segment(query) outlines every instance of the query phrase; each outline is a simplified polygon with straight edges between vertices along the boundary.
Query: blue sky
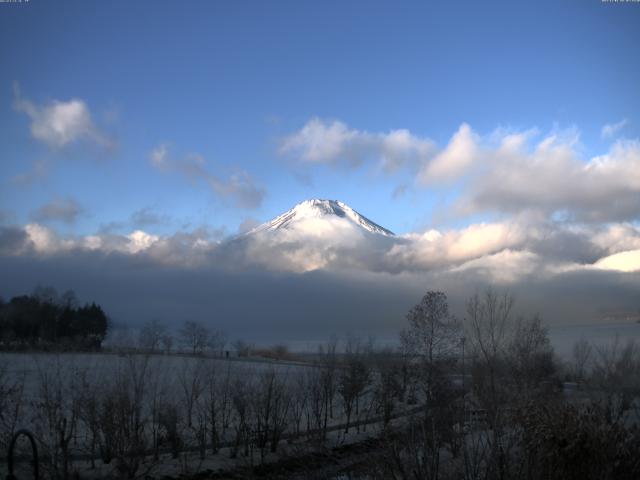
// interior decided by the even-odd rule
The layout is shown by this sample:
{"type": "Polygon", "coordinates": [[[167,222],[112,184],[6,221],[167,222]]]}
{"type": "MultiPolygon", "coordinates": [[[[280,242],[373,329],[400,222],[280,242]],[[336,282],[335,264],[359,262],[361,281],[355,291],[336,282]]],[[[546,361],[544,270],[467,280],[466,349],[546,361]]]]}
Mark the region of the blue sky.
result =
{"type": "Polygon", "coordinates": [[[358,167],[299,163],[294,155],[284,155],[278,150],[283,138],[300,130],[310,119],[338,120],[352,129],[374,133],[404,129],[443,148],[464,121],[479,135],[488,135],[497,128],[527,130],[580,129],[580,148],[584,159],[607,152],[613,139],[600,136],[603,125],[625,121],[619,133],[630,139],[640,135],[640,58],[634,49],[640,40],[640,9],[637,4],[608,4],[597,1],[527,2],[203,2],[56,2],[35,0],[25,3],[0,5],[0,146],[2,191],[0,201],[4,217],[19,225],[32,221],[37,210],[53,201],[74,201],[79,213],[66,221],[46,220],[59,231],[70,234],[90,234],[143,210],[163,219],[146,230],[163,233],[205,225],[234,233],[243,219],[265,220],[309,197],[339,198],[397,233],[421,230],[433,225],[463,225],[474,219],[433,217],[435,211],[457,194],[455,187],[440,188],[416,186],[410,168],[387,174],[366,160],[358,167]],[[41,109],[55,101],[82,100],[90,113],[93,125],[107,140],[100,142],[80,136],[61,147],[33,138],[28,115],[16,108],[15,83],[22,97],[41,109]],[[262,201],[243,209],[204,183],[175,172],[160,172],[149,163],[150,152],[165,142],[175,160],[196,153],[206,160],[208,171],[223,180],[242,171],[264,195],[262,201]],[[15,182],[16,177],[33,172],[38,161],[42,172],[32,181],[15,182]],[[407,186],[403,195],[392,196],[399,185],[407,186]]]}

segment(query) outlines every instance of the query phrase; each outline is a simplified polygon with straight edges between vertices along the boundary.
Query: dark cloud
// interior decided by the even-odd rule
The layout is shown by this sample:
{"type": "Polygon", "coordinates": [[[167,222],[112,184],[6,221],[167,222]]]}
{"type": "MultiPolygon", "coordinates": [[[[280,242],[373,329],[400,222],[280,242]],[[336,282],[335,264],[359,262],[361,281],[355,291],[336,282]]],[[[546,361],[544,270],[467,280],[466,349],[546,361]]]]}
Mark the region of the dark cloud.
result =
{"type": "Polygon", "coordinates": [[[0,226],[0,256],[19,255],[32,246],[27,233],[23,228],[7,226],[0,226]]]}
{"type": "Polygon", "coordinates": [[[41,160],[33,163],[31,169],[21,174],[16,175],[11,179],[11,183],[18,186],[24,187],[29,186],[46,178],[48,174],[49,170],[49,166],[46,161],[41,160]]]}
{"type": "Polygon", "coordinates": [[[561,224],[529,217],[487,224],[475,224],[458,230],[432,231],[402,236],[374,234],[340,216],[307,217],[291,223],[286,228],[260,231],[223,239],[224,232],[201,228],[162,237],[137,230],[126,235],[107,233],[83,237],[62,237],[50,228],[32,223],[21,228],[7,227],[0,231],[3,273],[0,279],[0,293],[5,297],[30,291],[36,284],[49,284],[60,290],[75,288],[81,298],[100,302],[118,322],[135,325],[154,317],[176,326],[186,319],[197,319],[228,331],[231,336],[264,341],[315,341],[348,331],[391,339],[404,324],[404,314],[428,290],[443,290],[449,295],[453,312],[463,318],[465,299],[490,285],[515,293],[522,314],[540,312],[549,323],[587,323],[602,320],[606,311],[637,311],[640,282],[640,231],[631,224],[602,226],[561,224]]]}
{"type": "Polygon", "coordinates": [[[232,338],[241,337],[253,340],[311,340],[326,339],[330,333],[344,333],[350,330],[381,335],[395,332],[398,312],[404,312],[415,300],[415,292],[374,279],[360,282],[351,277],[343,277],[321,272],[298,275],[272,273],[262,270],[249,270],[239,273],[213,268],[177,268],[148,261],[144,256],[108,255],[87,251],[44,258],[10,257],[1,259],[6,273],[0,281],[0,291],[5,297],[31,291],[36,283],[51,285],[58,289],[73,288],[81,299],[95,300],[104,305],[110,315],[119,322],[136,326],[150,318],[158,318],[175,327],[186,319],[198,319],[214,327],[228,331],[232,338]]]}
{"type": "Polygon", "coordinates": [[[130,219],[132,224],[137,228],[144,227],[152,225],[157,225],[166,223],[170,220],[168,216],[160,214],[149,207],[140,209],[132,214],[130,219]]]}
{"type": "MultiPolygon", "coordinates": [[[[155,262],[147,255],[108,254],[84,250],[37,258],[29,256],[5,256],[1,259],[4,273],[0,279],[0,293],[5,297],[31,291],[36,284],[50,285],[61,291],[72,287],[81,299],[98,301],[117,322],[136,326],[151,318],[158,318],[175,327],[186,319],[198,319],[214,327],[226,330],[232,338],[244,338],[254,341],[317,341],[326,339],[332,333],[343,334],[351,332],[363,335],[376,335],[380,340],[394,339],[398,330],[404,326],[406,312],[426,290],[437,289],[448,293],[454,314],[463,318],[465,299],[492,283],[482,270],[450,272],[439,271],[397,275],[354,271],[332,272],[276,273],[256,268],[235,272],[209,265],[185,268],[155,262]]],[[[519,314],[539,312],[549,324],[586,323],[602,319],[602,311],[614,309],[638,310],[640,275],[598,271],[574,271],[548,278],[524,277],[504,287],[516,297],[519,314]]]]}
{"type": "Polygon", "coordinates": [[[41,207],[32,213],[32,218],[37,221],[43,222],[54,221],[58,221],[66,223],[74,223],[83,210],[79,203],[75,200],[71,198],[56,198],[41,207]]]}
{"type": "Polygon", "coordinates": [[[7,210],[1,209],[0,210],[0,225],[9,223],[14,220],[15,215],[11,212],[7,210]]]}

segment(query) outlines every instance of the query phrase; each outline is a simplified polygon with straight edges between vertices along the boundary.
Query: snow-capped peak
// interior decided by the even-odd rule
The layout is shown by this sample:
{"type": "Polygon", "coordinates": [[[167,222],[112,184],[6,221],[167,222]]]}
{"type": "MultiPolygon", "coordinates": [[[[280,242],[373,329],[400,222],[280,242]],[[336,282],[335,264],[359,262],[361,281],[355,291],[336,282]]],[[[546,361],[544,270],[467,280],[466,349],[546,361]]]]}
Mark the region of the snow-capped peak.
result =
{"type": "Polygon", "coordinates": [[[286,229],[296,221],[301,220],[334,216],[347,219],[352,222],[370,232],[387,236],[394,236],[393,232],[386,229],[373,222],[356,211],[344,203],[336,200],[310,199],[300,203],[290,210],[282,214],[270,221],[260,225],[248,233],[253,233],[261,231],[286,229]]]}

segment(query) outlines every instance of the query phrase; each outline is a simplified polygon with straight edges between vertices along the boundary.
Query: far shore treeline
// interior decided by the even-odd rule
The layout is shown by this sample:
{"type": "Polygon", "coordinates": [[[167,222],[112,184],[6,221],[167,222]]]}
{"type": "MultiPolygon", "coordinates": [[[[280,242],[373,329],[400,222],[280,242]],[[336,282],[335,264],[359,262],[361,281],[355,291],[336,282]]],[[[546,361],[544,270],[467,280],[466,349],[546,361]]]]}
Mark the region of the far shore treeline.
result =
{"type": "Polygon", "coordinates": [[[6,302],[0,298],[0,349],[7,350],[36,349],[41,350],[96,350],[100,349],[108,329],[108,317],[100,306],[93,302],[80,305],[74,292],[70,290],[60,295],[51,287],[37,287],[31,295],[16,296],[6,302]]]}

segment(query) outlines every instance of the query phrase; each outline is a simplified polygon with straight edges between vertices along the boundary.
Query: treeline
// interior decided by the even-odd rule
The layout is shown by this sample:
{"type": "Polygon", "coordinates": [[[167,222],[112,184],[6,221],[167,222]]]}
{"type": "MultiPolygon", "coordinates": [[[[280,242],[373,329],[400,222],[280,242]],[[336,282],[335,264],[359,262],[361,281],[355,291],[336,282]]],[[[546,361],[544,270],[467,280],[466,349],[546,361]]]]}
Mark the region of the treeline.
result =
{"type": "Polygon", "coordinates": [[[13,297],[7,303],[0,299],[0,348],[7,350],[18,350],[28,348],[46,350],[98,350],[108,331],[108,319],[102,308],[94,302],[80,306],[73,291],[68,291],[59,296],[53,288],[39,287],[31,294],[13,297]]]}

